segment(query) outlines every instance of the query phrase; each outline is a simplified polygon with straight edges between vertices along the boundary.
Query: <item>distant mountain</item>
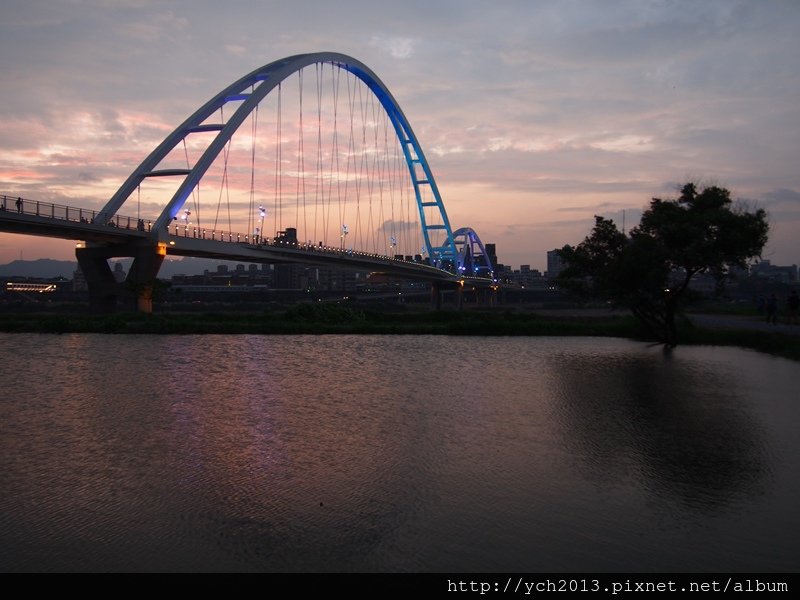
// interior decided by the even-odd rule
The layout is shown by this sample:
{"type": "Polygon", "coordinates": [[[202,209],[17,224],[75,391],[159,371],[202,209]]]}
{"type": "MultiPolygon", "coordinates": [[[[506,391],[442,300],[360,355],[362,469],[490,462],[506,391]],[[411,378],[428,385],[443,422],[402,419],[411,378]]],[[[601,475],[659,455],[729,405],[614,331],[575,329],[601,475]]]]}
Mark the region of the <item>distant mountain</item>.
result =
{"type": "MultiPolygon", "coordinates": [[[[46,278],[64,277],[71,280],[78,265],[76,261],[66,261],[50,259],[39,259],[37,260],[16,260],[4,265],[0,265],[0,277],[23,277],[46,278]]],[[[235,268],[235,262],[186,257],[181,260],[168,258],[163,263],[158,275],[162,279],[169,279],[175,274],[190,275],[202,274],[205,270],[216,271],[218,265],[225,264],[231,269],[235,268]]],[[[112,270],[114,262],[121,262],[125,271],[128,271],[132,262],[131,258],[122,258],[117,260],[112,259],[112,270]]]]}
{"type": "Polygon", "coordinates": [[[77,261],[66,261],[50,259],[40,259],[36,260],[16,260],[4,265],[0,265],[0,276],[9,277],[28,277],[47,278],[64,277],[69,279],[73,279],[73,274],[77,267],[77,261]]]}

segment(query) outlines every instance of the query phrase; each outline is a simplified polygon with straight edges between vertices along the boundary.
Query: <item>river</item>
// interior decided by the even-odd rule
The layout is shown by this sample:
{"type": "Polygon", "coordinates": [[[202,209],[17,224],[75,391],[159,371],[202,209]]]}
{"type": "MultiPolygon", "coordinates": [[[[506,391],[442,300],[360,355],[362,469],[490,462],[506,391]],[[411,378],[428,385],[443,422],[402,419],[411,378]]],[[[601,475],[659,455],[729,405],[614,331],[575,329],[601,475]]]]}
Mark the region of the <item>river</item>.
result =
{"type": "Polygon", "coordinates": [[[3,386],[0,403],[0,569],[7,571],[481,571],[797,571],[800,566],[800,442],[799,363],[737,348],[680,347],[670,353],[638,342],[603,338],[392,336],[181,336],[0,334],[3,386]]]}

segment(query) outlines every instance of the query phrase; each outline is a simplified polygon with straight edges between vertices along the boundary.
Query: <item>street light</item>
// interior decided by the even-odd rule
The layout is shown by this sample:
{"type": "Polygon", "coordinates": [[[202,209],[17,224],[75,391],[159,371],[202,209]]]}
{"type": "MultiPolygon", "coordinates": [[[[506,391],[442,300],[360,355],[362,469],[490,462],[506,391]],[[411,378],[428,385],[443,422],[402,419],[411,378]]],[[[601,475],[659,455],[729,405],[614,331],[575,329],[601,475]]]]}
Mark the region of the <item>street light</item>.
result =
{"type": "MultiPolygon", "coordinates": [[[[260,228],[256,231],[260,231],[261,235],[263,235],[263,225],[264,219],[266,215],[266,210],[264,206],[262,205],[259,206],[260,224],[260,228]]],[[[257,238],[257,244],[258,242],[258,236],[257,238]]]]}

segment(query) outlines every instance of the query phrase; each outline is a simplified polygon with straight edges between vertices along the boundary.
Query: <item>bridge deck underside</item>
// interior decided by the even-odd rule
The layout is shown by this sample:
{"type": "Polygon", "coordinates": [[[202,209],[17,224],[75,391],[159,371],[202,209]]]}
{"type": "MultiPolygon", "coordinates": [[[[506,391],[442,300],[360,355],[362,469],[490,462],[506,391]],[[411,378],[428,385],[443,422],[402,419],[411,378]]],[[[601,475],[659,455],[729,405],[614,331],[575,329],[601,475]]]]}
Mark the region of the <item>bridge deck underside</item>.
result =
{"type": "Polygon", "coordinates": [[[435,281],[455,281],[454,274],[424,264],[353,252],[333,250],[320,250],[312,246],[308,248],[276,245],[260,245],[241,243],[232,243],[170,236],[167,250],[169,255],[201,257],[214,259],[258,263],[290,263],[323,266],[342,269],[365,271],[378,271],[402,278],[435,281]]]}

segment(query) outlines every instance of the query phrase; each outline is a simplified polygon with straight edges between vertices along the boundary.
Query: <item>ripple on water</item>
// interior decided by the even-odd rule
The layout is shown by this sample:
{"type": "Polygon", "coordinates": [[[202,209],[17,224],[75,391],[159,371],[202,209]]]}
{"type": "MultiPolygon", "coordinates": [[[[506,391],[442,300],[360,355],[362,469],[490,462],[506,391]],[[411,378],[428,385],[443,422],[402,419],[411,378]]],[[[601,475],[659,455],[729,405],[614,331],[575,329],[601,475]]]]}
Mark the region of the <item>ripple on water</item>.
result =
{"type": "Polygon", "coordinates": [[[798,364],[734,348],[679,348],[670,355],[634,341],[589,338],[483,338],[419,336],[136,336],[0,334],[0,349],[7,365],[0,411],[0,567],[4,570],[201,570],[352,571],[743,570],[797,570],[797,517],[798,407],[793,397],[798,364]]]}

